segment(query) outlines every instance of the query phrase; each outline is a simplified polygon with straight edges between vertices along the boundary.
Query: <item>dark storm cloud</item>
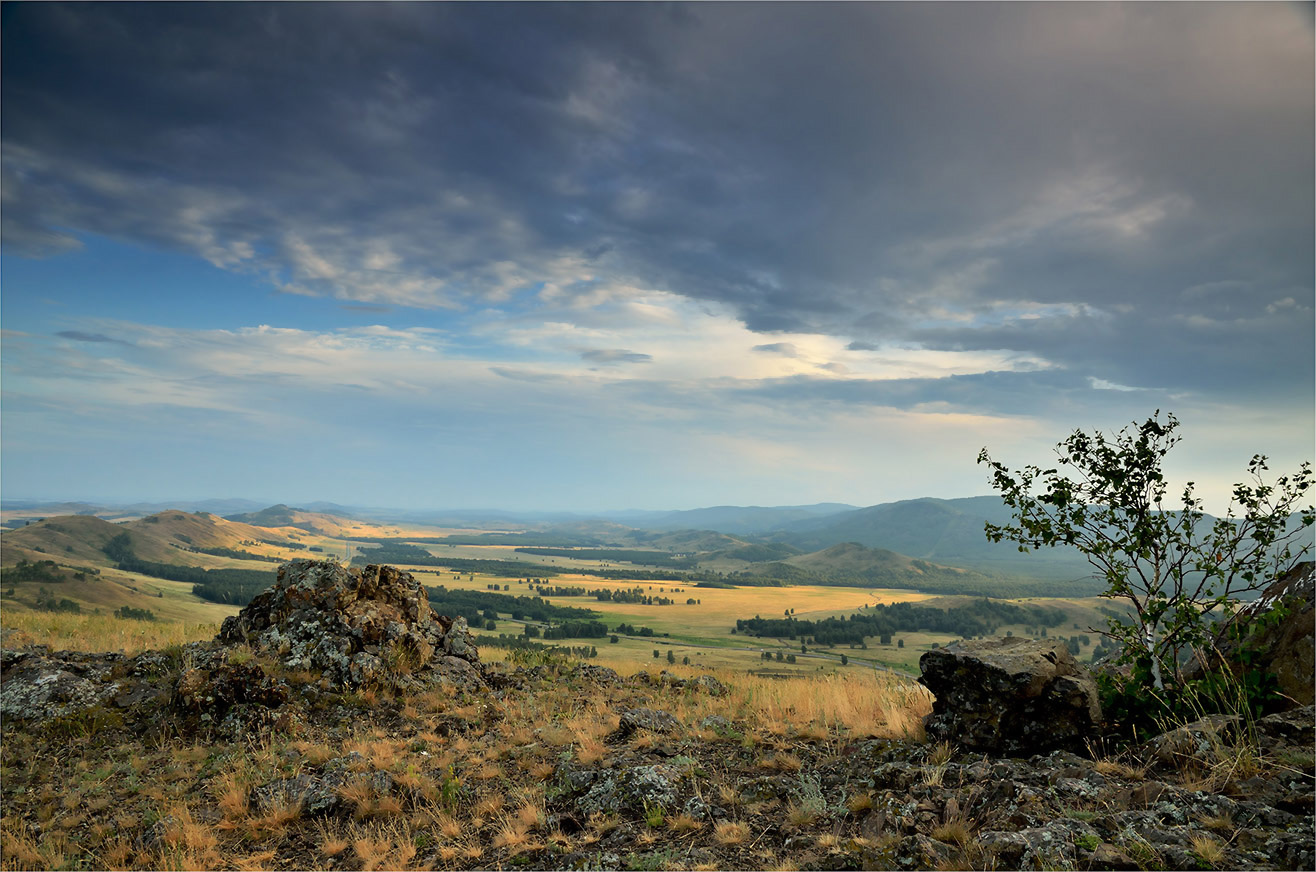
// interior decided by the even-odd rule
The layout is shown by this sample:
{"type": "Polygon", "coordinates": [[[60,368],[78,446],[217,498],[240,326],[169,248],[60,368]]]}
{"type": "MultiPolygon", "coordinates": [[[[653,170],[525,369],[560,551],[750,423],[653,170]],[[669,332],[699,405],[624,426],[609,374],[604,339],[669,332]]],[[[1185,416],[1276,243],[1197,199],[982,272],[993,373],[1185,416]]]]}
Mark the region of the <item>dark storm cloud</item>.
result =
{"type": "Polygon", "coordinates": [[[503,299],[547,280],[569,295],[615,281],[726,303],[756,331],[819,331],[845,337],[856,351],[896,342],[936,349],[1001,349],[1043,357],[1073,379],[1236,395],[1261,382],[1278,396],[1309,397],[1313,388],[1312,23],[1300,8],[1277,4],[695,4],[242,4],[9,4],[3,24],[4,242],[14,251],[46,255],[77,244],[71,233],[92,232],[196,253],[230,269],[250,270],[290,289],[371,303],[434,306],[503,299]]]}
{"type": "Polygon", "coordinates": [[[581,358],[587,361],[608,365],[622,363],[634,364],[651,362],[653,359],[651,355],[645,353],[629,351],[624,349],[593,349],[580,351],[581,358]]]}

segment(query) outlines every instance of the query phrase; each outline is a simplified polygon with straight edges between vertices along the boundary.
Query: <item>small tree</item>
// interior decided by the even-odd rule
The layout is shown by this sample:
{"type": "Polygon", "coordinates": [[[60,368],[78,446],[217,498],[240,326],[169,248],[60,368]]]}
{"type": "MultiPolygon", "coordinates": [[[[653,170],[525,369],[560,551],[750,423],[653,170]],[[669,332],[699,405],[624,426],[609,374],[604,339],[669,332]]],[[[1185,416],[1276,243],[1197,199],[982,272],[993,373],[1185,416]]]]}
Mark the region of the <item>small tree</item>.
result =
{"type": "Polygon", "coordinates": [[[992,469],[991,483],[1012,511],[1011,524],[985,526],[989,540],[1017,542],[1020,551],[1067,544],[1079,548],[1106,586],[1103,597],[1126,600],[1132,608],[1132,624],[1110,618],[1105,634],[1121,644],[1120,662],[1133,663],[1136,676],[1163,692],[1167,673],[1180,679],[1181,653],[1208,641],[1206,613],[1217,608],[1228,614],[1239,595],[1261,589],[1302,560],[1309,528],[1316,518],[1308,493],[1313,484],[1311,463],[1303,463],[1297,475],[1279,477],[1272,486],[1263,482],[1267,458],[1256,454],[1247,466],[1251,482],[1236,484],[1227,514],[1208,525],[1192,481],[1181,492],[1182,509],[1168,508],[1162,460],[1179,441],[1178,420],[1170,413],[1162,423],[1159,410],[1143,424],[1132,424],[1113,435],[1076,431],[1056,447],[1060,465],[1073,471],[1073,478],[1056,468],[1025,467],[1013,472],[990,458],[985,447],[977,460],[992,469]]]}

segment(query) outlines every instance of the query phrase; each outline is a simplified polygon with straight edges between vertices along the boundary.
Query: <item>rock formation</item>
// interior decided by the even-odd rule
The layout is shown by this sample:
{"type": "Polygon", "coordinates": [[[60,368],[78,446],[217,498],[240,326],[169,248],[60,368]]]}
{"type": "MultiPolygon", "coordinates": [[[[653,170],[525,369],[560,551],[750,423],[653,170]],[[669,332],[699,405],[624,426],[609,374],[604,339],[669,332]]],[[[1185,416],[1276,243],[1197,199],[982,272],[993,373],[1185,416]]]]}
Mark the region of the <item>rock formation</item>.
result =
{"type": "Polygon", "coordinates": [[[275,655],[286,667],[320,672],[335,686],[356,687],[379,681],[405,688],[437,679],[472,685],[483,684],[479,658],[464,618],[439,617],[430,606],[424,589],[410,574],[389,566],[346,567],[332,561],[295,560],[280,567],[276,583],[256,597],[237,615],[226,619],[217,638],[224,645],[248,644],[257,652],[275,655]]]}
{"type": "Polygon", "coordinates": [[[1197,679],[1227,663],[1236,673],[1245,668],[1273,673],[1282,696],[1271,707],[1277,711],[1312,705],[1316,700],[1316,684],[1313,677],[1316,672],[1316,573],[1311,562],[1304,562],[1279,578],[1265,589],[1258,600],[1243,607],[1217,632],[1212,651],[1202,652],[1185,669],[1185,679],[1197,679]],[[1245,649],[1250,653],[1245,665],[1241,654],[1245,649]]]}
{"type": "Polygon", "coordinates": [[[925,653],[920,660],[921,681],[935,696],[933,711],[924,721],[929,738],[948,740],[967,749],[1022,756],[1060,749],[1081,749],[1086,738],[1092,736],[1102,721],[1097,687],[1088,671],[1076,662],[1063,643],[1007,637],[963,642],[925,653]]]}

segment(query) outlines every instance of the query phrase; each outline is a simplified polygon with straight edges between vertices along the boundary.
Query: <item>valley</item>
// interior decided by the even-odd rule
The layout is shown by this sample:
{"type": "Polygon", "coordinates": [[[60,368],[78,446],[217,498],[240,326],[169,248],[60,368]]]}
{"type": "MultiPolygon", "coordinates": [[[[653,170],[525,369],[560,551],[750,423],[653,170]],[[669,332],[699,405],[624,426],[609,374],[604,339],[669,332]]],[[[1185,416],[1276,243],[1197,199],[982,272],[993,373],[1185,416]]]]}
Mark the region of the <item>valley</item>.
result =
{"type": "MultiPolygon", "coordinates": [[[[457,527],[352,517],[279,505],[229,516],[169,509],[133,517],[129,509],[99,508],[100,514],[33,517],[10,512],[1,536],[5,645],[43,643],[83,650],[139,650],[162,638],[203,638],[273,578],[279,563],[299,557],[397,565],[428,587],[541,599],[607,629],[601,636],[545,640],[553,624],[516,615],[506,599],[472,616],[472,631],[496,660],[510,639],[590,649],[596,663],[626,670],[675,663],[772,675],[883,669],[916,674],[920,654],[964,637],[964,633],[907,620],[890,632],[851,637],[841,643],[791,631],[749,632],[736,622],[781,618],[806,626],[829,619],[854,620],[900,602],[928,610],[964,610],[985,597],[1023,607],[1043,606],[1058,610],[1049,623],[1007,616],[982,629],[1003,635],[1064,637],[1084,660],[1096,651],[1109,603],[1091,596],[1040,597],[1036,591],[1057,586],[1037,579],[946,565],[855,542],[833,543],[808,553],[776,533],[746,534],[753,524],[817,525],[829,517],[854,514],[849,507],[736,510],[730,507],[663,516],[658,526],[677,520],[725,521],[736,533],[686,529],[640,529],[609,521],[457,527]]],[[[892,524],[894,538],[909,542],[909,528],[927,520],[927,503],[906,505],[912,519],[892,524]]],[[[857,538],[881,542],[871,531],[857,538]]]]}

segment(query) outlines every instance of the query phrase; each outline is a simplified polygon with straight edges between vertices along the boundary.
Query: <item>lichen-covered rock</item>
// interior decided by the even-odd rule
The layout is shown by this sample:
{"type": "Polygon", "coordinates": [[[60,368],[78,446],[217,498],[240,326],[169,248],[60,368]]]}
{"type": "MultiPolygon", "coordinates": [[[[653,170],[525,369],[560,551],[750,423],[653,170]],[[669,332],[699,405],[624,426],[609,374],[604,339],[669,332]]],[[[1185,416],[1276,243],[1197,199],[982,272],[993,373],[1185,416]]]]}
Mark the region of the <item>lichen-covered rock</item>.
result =
{"type": "Polygon", "coordinates": [[[248,703],[274,708],[287,700],[289,692],[285,683],[271,679],[259,665],[252,661],[235,664],[224,663],[213,670],[197,668],[186,669],[180,676],[176,689],[176,700],[180,708],[221,713],[237,703],[248,703]]]}
{"type": "Polygon", "coordinates": [[[332,561],[295,560],[280,567],[276,583],[251,601],[238,615],[225,619],[217,640],[227,645],[244,644],[273,655],[290,668],[321,672],[337,687],[358,687],[379,682],[412,688],[428,681],[451,681],[470,686],[483,684],[478,654],[464,618],[439,617],[430,606],[424,588],[409,574],[390,566],[346,567],[332,561]]]}
{"type": "Polygon", "coordinates": [[[932,713],[924,720],[929,737],[948,740],[966,748],[1004,754],[1025,756],[1054,749],[1081,749],[1102,721],[1097,688],[1089,672],[1074,659],[1063,643],[1009,637],[963,642],[925,653],[920,659],[921,681],[935,696],[932,713]]]}
{"type": "Polygon", "coordinates": [[[1216,634],[1212,651],[1202,652],[1185,668],[1184,679],[1197,679],[1225,664],[1237,674],[1245,669],[1274,674],[1281,695],[1268,706],[1274,711],[1309,706],[1316,702],[1316,575],[1313,562],[1304,562],[1272,583],[1256,601],[1241,608],[1216,634]],[[1240,654],[1245,648],[1250,654],[1245,663],[1240,654]]]}
{"type": "Polygon", "coordinates": [[[619,812],[643,814],[654,809],[669,811],[677,807],[680,783],[688,777],[684,771],[674,766],[659,764],[604,770],[587,770],[576,773],[567,782],[579,789],[584,787],[583,794],[576,801],[577,808],[584,817],[599,812],[614,813],[619,812]]]}
{"type": "Polygon", "coordinates": [[[117,695],[121,689],[121,683],[112,680],[112,670],[122,656],[85,654],[70,652],[51,653],[32,650],[6,652],[0,677],[0,720],[42,721],[78,713],[103,704],[117,695]]]}
{"type": "Polygon", "coordinates": [[[1189,766],[1198,760],[1213,759],[1213,752],[1227,745],[1233,745],[1235,737],[1242,724],[1242,716],[1217,714],[1209,716],[1173,729],[1154,737],[1142,746],[1142,756],[1167,765],[1189,766]]]}

